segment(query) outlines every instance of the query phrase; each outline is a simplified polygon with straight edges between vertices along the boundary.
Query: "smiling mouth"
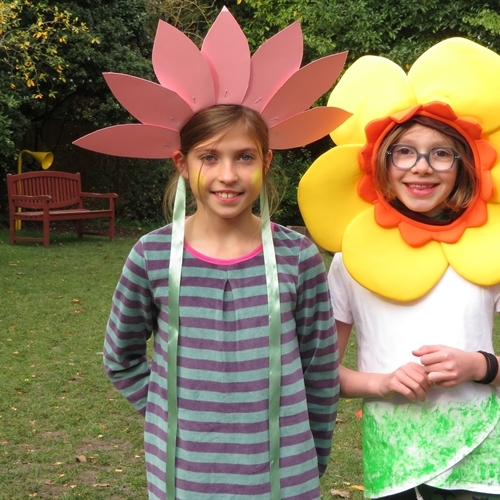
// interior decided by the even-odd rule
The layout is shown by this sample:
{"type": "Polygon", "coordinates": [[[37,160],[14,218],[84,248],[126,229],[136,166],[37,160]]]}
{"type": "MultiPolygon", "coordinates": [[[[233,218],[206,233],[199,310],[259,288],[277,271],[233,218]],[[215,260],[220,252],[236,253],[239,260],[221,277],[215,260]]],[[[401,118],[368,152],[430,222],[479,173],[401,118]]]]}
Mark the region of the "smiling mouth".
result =
{"type": "Polygon", "coordinates": [[[439,184],[429,184],[405,183],[405,186],[412,189],[428,189],[436,187],[439,184]]]}
{"type": "Polygon", "coordinates": [[[231,199],[236,197],[239,196],[240,193],[230,192],[214,192],[215,195],[221,198],[226,199],[231,199]]]}

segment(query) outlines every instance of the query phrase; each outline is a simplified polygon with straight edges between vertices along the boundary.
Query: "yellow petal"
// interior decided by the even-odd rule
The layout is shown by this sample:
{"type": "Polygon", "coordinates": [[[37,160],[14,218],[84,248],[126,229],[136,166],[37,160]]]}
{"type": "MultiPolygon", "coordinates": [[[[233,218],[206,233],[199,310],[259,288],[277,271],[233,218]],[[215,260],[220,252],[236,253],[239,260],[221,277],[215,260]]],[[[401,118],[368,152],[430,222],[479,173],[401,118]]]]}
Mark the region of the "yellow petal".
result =
{"type": "Polygon", "coordinates": [[[364,287],[387,298],[401,302],[408,302],[420,298],[433,288],[445,272],[448,265],[440,243],[433,241],[419,248],[410,247],[402,238],[398,229],[384,229],[375,222],[374,215],[374,208],[372,207],[361,214],[349,225],[345,233],[343,243],[343,259],[347,269],[353,278],[364,287]]]}
{"type": "Polygon", "coordinates": [[[366,142],[365,131],[365,125],[374,119],[388,116],[394,113],[411,107],[416,104],[415,96],[404,71],[393,62],[385,58],[376,56],[364,56],[352,64],[333,90],[329,99],[328,105],[341,108],[354,114],[347,121],[330,134],[335,144],[358,144],[366,142]]]}
{"type": "Polygon", "coordinates": [[[500,76],[500,56],[488,49],[469,40],[461,38],[451,38],[439,43],[432,47],[419,57],[410,70],[408,77],[414,89],[418,103],[422,104],[434,101],[439,101],[449,104],[458,116],[478,122],[486,133],[496,131],[500,123],[500,98],[498,100],[500,76]]]}
{"type": "Polygon", "coordinates": [[[450,264],[456,272],[466,279],[476,284],[489,286],[500,282],[500,204],[488,204],[488,220],[485,225],[477,228],[467,228],[459,242],[453,245],[443,244],[443,249],[450,264]]]}
{"type": "Polygon", "coordinates": [[[489,136],[488,139],[493,145],[497,151],[498,157],[495,165],[491,171],[492,178],[495,185],[495,192],[494,196],[490,202],[495,202],[500,203],[500,131],[497,132],[489,136]]]}
{"type": "Polygon", "coordinates": [[[357,158],[360,148],[359,144],[349,146],[340,146],[328,151],[316,160],[306,172],[299,183],[298,196],[299,206],[306,225],[316,243],[329,251],[340,251],[345,229],[352,219],[371,205],[360,198],[357,193],[357,186],[362,174],[358,164],[357,158]]]}
{"type": "Polygon", "coordinates": [[[495,194],[491,201],[493,202],[500,203],[500,163],[497,163],[496,165],[491,171],[492,178],[496,188],[495,190],[495,194]]]}

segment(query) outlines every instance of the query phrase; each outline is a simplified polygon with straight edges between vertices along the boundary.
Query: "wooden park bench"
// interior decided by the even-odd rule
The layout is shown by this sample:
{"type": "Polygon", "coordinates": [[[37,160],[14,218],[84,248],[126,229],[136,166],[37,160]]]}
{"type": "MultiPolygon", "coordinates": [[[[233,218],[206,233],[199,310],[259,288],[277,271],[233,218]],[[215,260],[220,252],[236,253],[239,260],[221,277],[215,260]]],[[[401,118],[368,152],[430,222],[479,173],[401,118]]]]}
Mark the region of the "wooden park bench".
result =
{"type": "Polygon", "coordinates": [[[115,227],[115,193],[96,193],[82,192],[80,174],[52,171],[37,171],[7,176],[8,197],[10,216],[10,244],[14,245],[18,241],[43,242],[44,247],[49,247],[50,221],[76,220],[76,233],[80,239],[85,234],[107,236],[113,242],[115,227]],[[43,238],[18,236],[17,232],[21,225],[21,221],[37,221],[43,223],[43,238]],[[83,231],[83,219],[110,218],[108,232],[83,231]],[[100,198],[109,200],[108,208],[102,209],[94,209],[84,208],[83,198],[100,198]]]}

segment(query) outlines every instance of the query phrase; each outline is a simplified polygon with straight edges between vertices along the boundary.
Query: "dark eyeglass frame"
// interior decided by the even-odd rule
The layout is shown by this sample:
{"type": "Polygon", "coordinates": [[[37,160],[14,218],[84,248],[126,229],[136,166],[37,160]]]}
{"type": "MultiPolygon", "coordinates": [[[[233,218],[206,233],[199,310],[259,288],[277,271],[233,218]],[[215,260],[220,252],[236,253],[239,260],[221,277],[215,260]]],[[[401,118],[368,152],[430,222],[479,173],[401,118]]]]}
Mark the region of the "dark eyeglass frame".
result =
{"type": "Polygon", "coordinates": [[[437,147],[432,148],[429,152],[425,153],[421,153],[414,147],[409,145],[403,144],[393,144],[390,148],[385,154],[390,157],[392,165],[396,168],[403,171],[408,171],[412,169],[419,162],[421,158],[425,158],[428,165],[433,171],[442,172],[447,172],[453,168],[457,160],[461,159],[461,157],[456,150],[452,148],[447,146],[437,147]],[[416,153],[416,159],[414,163],[411,167],[404,168],[400,167],[395,164],[393,154],[393,150],[397,147],[404,147],[410,149],[416,153]],[[453,161],[450,167],[445,169],[435,169],[430,162],[430,156],[432,152],[441,149],[450,150],[453,154],[453,161]]]}

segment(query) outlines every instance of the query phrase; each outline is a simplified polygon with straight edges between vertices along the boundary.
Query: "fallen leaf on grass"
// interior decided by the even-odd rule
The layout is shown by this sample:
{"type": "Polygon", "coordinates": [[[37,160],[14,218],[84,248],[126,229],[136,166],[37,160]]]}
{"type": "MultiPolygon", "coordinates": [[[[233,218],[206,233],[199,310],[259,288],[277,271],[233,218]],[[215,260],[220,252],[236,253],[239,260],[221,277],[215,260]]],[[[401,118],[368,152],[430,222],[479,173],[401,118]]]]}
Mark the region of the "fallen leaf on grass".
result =
{"type": "Polygon", "coordinates": [[[344,423],[346,422],[342,419],[338,418],[336,420],[337,423],[344,423]]]}
{"type": "Polygon", "coordinates": [[[330,494],[334,496],[338,496],[342,498],[348,498],[350,497],[350,493],[349,492],[340,490],[332,489],[331,491],[330,489],[330,494]]]}
{"type": "Polygon", "coordinates": [[[43,483],[46,485],[50,485],[54,484],[52,480],[48,479],[50,480],[47,480],[43,483]]]}
{"type": "Polygon", "coordinates": [[[81,299],[75,298],[71,300],[71,303],[81,303],[82,301],[81,299]]]}
{"type": "Polygon", "coordinates": [[[85,455],[79,455],[81,456],[76,456],[76,461],[82,463],[87,462],[87,459],[85,455]]]}
{"type": "Polygon", "coordinates": [[[360,491],[364,491],[364,486],[358,485],[353,485],[349,487],[352,489],[358,490],[360,491]]]}

